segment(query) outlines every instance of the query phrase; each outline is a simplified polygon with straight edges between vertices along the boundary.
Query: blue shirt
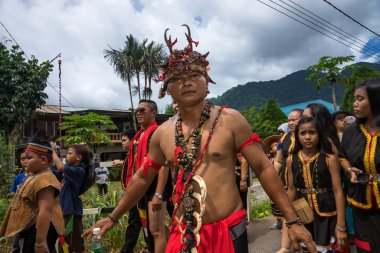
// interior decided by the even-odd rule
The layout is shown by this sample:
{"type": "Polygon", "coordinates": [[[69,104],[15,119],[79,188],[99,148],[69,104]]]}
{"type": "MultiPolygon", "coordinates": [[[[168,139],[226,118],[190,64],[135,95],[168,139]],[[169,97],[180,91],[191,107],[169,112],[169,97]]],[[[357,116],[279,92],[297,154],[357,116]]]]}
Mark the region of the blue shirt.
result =
{"type": "Polygon", "coordinates": [[[18,175],[16,176],[13,182],[12,186],[10,190],[11,193],[15,193],[18,187],[23,180],[24,180],[25,176],[25,171],[23,171],[18,175]]]}
{"type": "Polygon", "coordinates": [[[62,209],[63,215],[83,215],[83,208],[82,201],[79,196],[79,192],[83,181],[85,176],[85,169],[82,167],[71,166],[65,165],[65,169],[63,177],[63,186],[60,195],[60,204],[62,209]]]}

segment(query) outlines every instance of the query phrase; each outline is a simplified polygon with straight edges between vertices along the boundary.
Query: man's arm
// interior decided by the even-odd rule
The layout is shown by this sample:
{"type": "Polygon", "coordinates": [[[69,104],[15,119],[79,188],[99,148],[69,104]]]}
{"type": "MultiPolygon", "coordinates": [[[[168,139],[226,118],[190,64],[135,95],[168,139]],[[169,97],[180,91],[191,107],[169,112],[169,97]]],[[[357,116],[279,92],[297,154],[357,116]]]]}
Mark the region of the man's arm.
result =
{"type": "Polygon", "coordinates": [[[54,193],[55,189],[50,186],[41,190],[37,193],[38,203],[38,208],[39,210],[36,221],[36,231],[35,252],[49,252],[48,250],[46,238],[50,225],[50,221],[52,216],[52,212],[54,200],[54,193]]]}
{"type": "Polygon", "coordinates": [[[240,178],[240,190],[244,192],[246,192],[248,188],[247,182],[249,174],[248,172],[248,168],[249,168],[247,160],[241,155],[238,155],[237,158],[240,164],[241,173],[240,178]]]}
{"type": "Polygon", "coordinates": [[[158,173],[157,184],[155,193],[156,193],[152,200],[152,207],[155,212],[155,210],[157,211],[161,209],[162,205],[162,200],[163,202],[162,196],[163,192],[164,192],[168,177],[169,172],[169,168],[163,165],[158,173]],[[158,198],[157,194],[161,194],[161,198],[158,198]]]}
{"type": "MultiPolygon", "coordinates": [[[[146,176],[143,172],[144,163],[134,175],[128,185],[124,194],[115,208],[109,217],[100,220],[82,234],[82,237],[87,237],[90,241],[92,233],[92,229],[96,227],[102,228],[99,234],[99,238],[103,237],[106,232],[111,229],[117,224],[118,220],[140,200],[147,190],[154,178],[158,173],[158,171],[152,167],[148,167],[148,173],[146,176]]],[[[160,148],[159,142],[160,138],[159,130],[157,129],[153,134],[150,143],[148,158],[156,163],[160,164],[164,164],[165,158],[160,148]]]]}
{"type": "Polygon", "coordinates": [[[274,160],[274,167],[277,173],[279,173],[281,169],[282,165],[284,161],[284,158],[282,150],[280,149],[279,151],[278,149],[274,160]]]}
{"type": "Polygon", "coordinates": [[[53,151],[52,156],[53,162],[54,160],[55,165],[60,172],[64,172],[65,168],[65,166],[62,162],[60,158],[58,156],[55,151],[56,149],[56,143],[54,142],[50,142],[51,147],[53,151]]]}

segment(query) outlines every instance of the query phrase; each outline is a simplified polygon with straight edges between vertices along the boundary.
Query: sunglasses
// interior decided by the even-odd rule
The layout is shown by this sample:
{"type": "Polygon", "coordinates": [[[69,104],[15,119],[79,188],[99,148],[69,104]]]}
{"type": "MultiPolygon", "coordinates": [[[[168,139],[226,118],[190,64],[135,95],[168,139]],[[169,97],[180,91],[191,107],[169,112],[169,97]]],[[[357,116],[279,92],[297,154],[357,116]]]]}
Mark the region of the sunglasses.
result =
{"type": "Polygon", "coordinates": [[[140,113],[141,114],[145,114],[146,110],[147,112],[146,108],[140,107],[139,107],[135,109],[135,114],[140,113]]]}

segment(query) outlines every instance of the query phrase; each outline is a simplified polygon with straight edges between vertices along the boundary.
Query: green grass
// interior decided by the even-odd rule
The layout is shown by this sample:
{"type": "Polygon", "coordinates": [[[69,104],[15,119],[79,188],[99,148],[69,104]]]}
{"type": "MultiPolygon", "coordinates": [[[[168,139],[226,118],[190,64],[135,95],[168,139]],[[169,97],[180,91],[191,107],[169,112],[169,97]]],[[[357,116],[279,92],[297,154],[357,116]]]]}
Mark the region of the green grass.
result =
{"type": "Polygon", "coordinates": [[[252,205],[251,208],[251,212],[250,214],[253,219],[259,219],[270,215],[271,213],[271,205],[269,200],[263,200],[252,205]]]}

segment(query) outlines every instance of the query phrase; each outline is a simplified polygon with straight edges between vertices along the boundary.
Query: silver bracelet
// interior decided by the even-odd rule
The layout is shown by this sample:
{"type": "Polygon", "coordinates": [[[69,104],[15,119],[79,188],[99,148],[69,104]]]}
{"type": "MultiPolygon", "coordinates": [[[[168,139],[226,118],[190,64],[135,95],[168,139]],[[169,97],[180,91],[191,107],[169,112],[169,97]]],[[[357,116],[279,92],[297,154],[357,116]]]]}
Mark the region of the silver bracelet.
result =
{"type": "Polygon", "coordinates": [[[347,227],[345,226],[341,227],[337,225],[336,225],[335,229],[340,232],[347,232],[347,227]]]}
{"type": "Polygon", "coordinates": [[[41,247],[45,245],[46,243],[47,245],[47,241],[44,242],[39,244],[35,243],[34,245],[37,247],[41,247]]]}

